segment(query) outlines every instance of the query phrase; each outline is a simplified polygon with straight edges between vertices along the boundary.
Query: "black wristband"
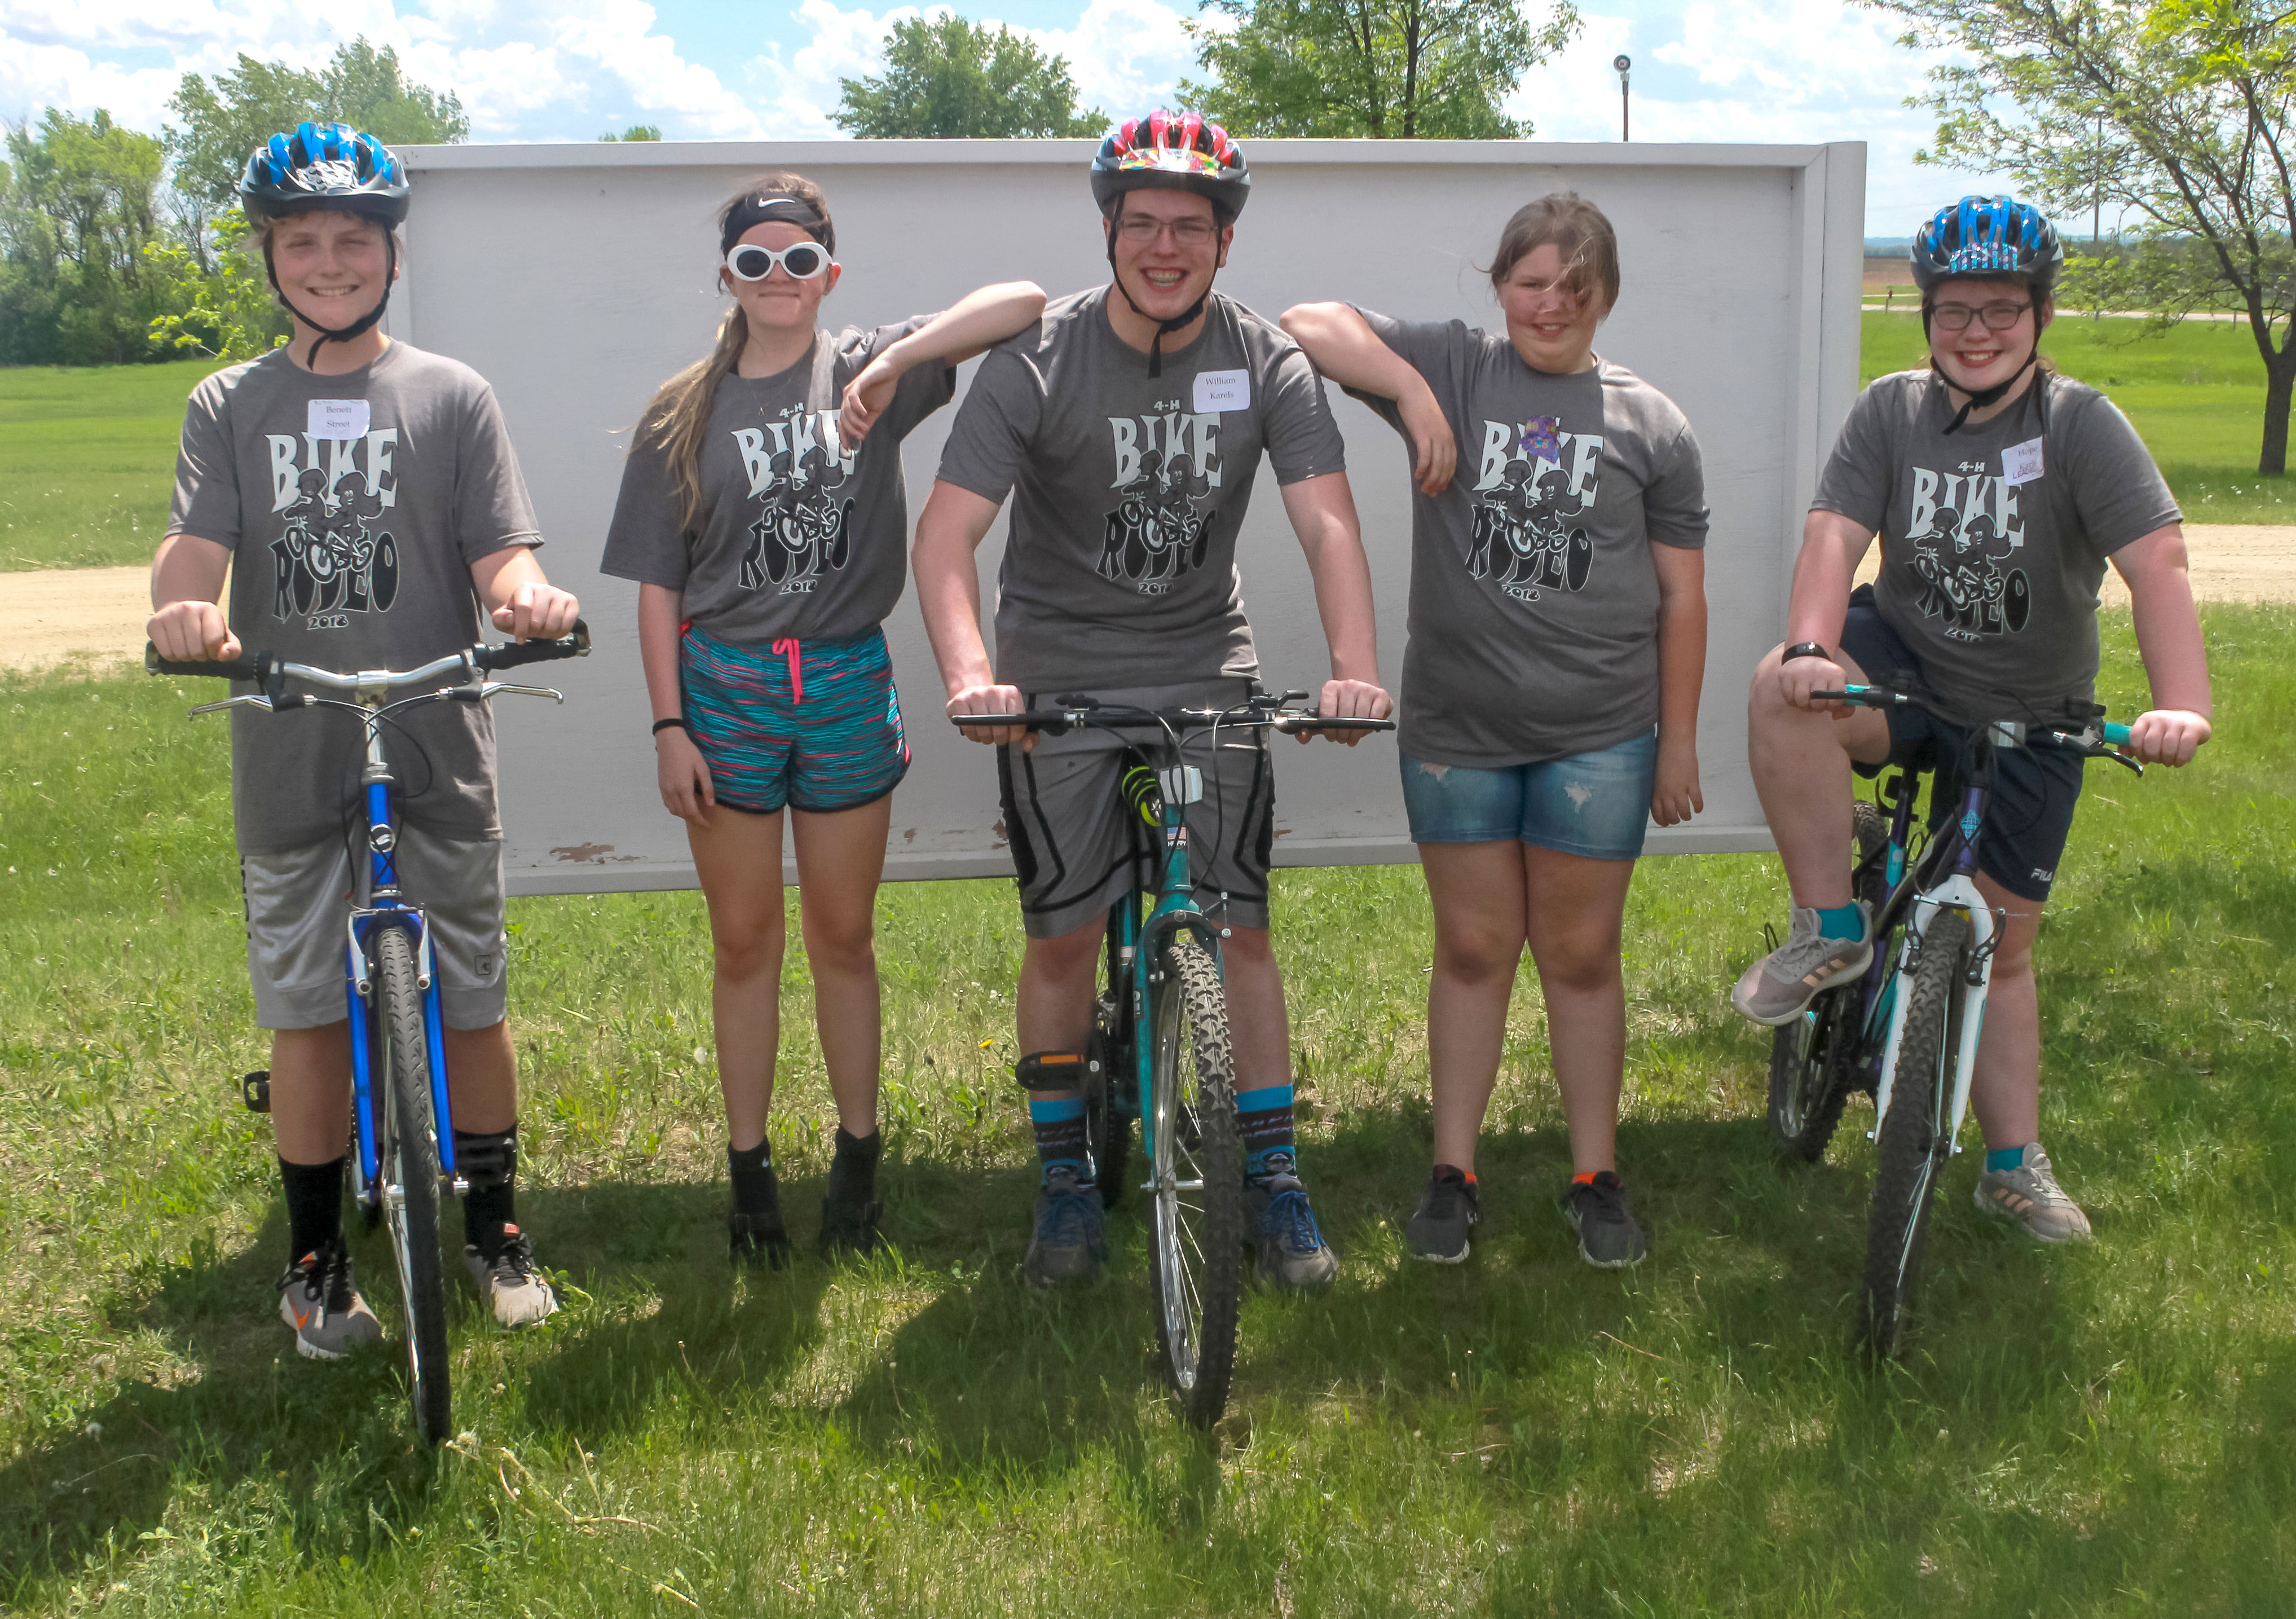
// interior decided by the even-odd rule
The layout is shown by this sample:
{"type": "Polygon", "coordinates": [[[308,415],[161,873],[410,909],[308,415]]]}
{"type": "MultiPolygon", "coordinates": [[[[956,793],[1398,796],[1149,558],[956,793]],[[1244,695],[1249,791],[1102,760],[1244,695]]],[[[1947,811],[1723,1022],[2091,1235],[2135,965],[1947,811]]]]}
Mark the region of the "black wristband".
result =
{"type": "Polygon", "coordinates": [[[687,730],[690,736],[690,729],[684,716],[674,716],[656,720],[652,725],[652,731],[653,735],[657,736],[665,729],[673,727],[687,730]]]}
{"type": "Polygon", "coordinates": [[[1787,645],[1782,655],[1782,662],[1790,662],[1799,658],[1810,657],[1830,661],[1831,655],[1825,647],[1816,642],[1807,641],[1787,645]]]}

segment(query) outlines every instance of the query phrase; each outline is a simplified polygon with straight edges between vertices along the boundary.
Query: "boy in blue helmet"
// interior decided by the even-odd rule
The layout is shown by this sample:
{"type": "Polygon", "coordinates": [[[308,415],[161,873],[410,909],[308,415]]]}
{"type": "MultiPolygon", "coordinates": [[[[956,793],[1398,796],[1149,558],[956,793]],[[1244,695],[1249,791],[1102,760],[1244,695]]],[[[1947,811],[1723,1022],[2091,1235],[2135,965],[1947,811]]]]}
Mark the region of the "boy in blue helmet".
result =
{"type": "MultiPolygon", "coordinates": [[[[958,414],[914,546],[914,577],[952,714],[1014,712],[1066,693],[1139,706],[1227,706],[1245,698],[1259,671],[1235,563],[1237,533],[1264,450],[1312,572],[1332,662],[1323,714],[1383,719],[1369,579],[1339,434],[1313,366],[1277,325],[1211,290],[1250,183],[1242,151],[1201,116],[1160,111],[1125,123],[1101,145],[1090,175],[1111,272],[1109,284],[1053,300],[1039,322],[991,351],[958,414]],[[980,632],[975,552],[1009,494],[1015,506],[1002,571],[993,663],[980,632]]],[[[1086,1153],[1083,1105],[1073,1081],[1087,1037],[1106,915],[1132,882],[1128,844],[1117,810],[1122,749],[1100,730],[1016,742],[1000,727],[965,733],[999,748],[1000,785],[1028,936],[1015,1011],[1043,1177],[1025,1273],[1038,1286],[1073,1282],[1096,1273],[1103,1253],[1100,1197],[1086,1153]]],[[[1281,1288],[1321,1286],[1337,1272],[1298,1171],[1287,1016],[1267,929],[1273,784],[1263,740],[1204,751],[1205,800],[1189,818],[1203,850],[1199,899],[1223,926],[1222,966],[1234,1038],[1239,1113],[1259,1274],[1281,1288]]]]}
{"type": "MultiPolygon", "coordinates": [[[[1877,379],[1853,407],[1818,485],[1793,579],[1786,642],[1764,657],[1750,691],[1751,766],[1792,890],[1787,942],[1747,970],[1732,992],[1737,1009],[1764,1025],[1789,1023],[1822,990],[1864,972],[1873,958],[1872,920],[1851,898],[1851,777],[1894,765],[1938,767],[1933,804],[1958,803],[1957,768],[1972,729],[1991,719],[2086,711],[2098,666],[2097,592],[2108,560],[2127,583],[2155,705],[2134,721],[2129,752],[2143,761],[2182,766],[2210,736],[2210,693],[2177,505],[2135,430],[2103,395],[2050,370],[2037,351],[2064,254],[2054,228],[2035,209],[2006,197],[1966,197],[1924,223],[1911,251],[1931,353],[1929,366],[1877,379]],[[1948,714],[1849,709],[1811,695],[1869,679],[1922,689],[1948,714]],[[1851,591],[1851,575],[1877,533],[1883,547],[1877,582],[1851,591]]],[[[1971,1100],[1988,1148],[1976,1204],[2043,1242],[2087,1239],[2088,1219],[2059,1184],[2038,1139],[2039,1025],[2031,952],[2083,784],[2078,756],[2021,747],[1997,755],[1993,814],[1979,850],[1978,887],[2007,921],[1993,965],[1971,1100]]]]}
{"type": "MultiPolygon", "coordinates": [[[[289,346],[204,379],[187,407],[168,531],[154,559],[150,637],[165,658],[235,660],[245,647],[333,670],[409,668],[473,644],[484,608],[496,627],[519,638],[562,637],[578,616],[575,597],[548,584],[533,556],[542,539],[492,390],[465,366],[389,340],[377,326],[398,269],[395,228],[407,213],[408,183],[401,160],[367,134],[308,122],[251,154],[239,193],[295,333],[289,346]]],[[[335,1360],[381,1332],[357,1290],[340,1224],[351,1072],[342,951],[343,896],[352,885],[343,828],[365,760],[360,730],[322,713],[281,719],[241,711],[234,715],[234,806],[258,1024],[272,1031],[271,1106],[290,1223],[290,1267],[279,1283],[280,1311],[303,1356],[335,1360]]],[[[504,900],[491,723],[485,705],[453,703],[405,711],[397,724],[428,766],[406,797],[397,860],[411,891],[423,897],[441,993],[458,1162],[467,1176],[465,1261],[484,1301],[505,1327],[542,1319],[556,1302],[514,1220],[516,1071],[505,1020],[504,900]]]]}

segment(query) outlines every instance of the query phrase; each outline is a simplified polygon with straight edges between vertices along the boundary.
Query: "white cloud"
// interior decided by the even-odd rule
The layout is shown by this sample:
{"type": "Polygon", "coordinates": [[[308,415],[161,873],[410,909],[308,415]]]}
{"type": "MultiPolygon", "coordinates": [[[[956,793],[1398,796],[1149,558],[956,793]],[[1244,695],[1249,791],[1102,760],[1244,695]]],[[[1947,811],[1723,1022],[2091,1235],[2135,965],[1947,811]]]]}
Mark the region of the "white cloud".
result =
{"type": "Polygon", "coordinates": [[[1081,105],[1095,106],[1119,121],[1171,102],[1179,79],[1196,71],[1194,49],[1180,12],[1155,0],[1092,0],[1071,29],[1014,29],[1030,36],[1045,51],[1067,58],[1081,105]]]}

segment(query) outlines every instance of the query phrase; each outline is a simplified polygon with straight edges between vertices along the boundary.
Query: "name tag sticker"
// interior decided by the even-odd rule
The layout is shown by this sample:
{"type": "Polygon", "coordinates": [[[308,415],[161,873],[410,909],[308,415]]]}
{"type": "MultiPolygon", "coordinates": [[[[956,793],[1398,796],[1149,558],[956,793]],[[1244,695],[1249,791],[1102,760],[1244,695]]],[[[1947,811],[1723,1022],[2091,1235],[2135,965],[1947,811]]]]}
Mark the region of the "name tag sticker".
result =
{"type": "Polygon", "coordinates": [[[369,431],[371,420],[370,405],[367,399],[316,399],[309,400],[307,431],[314,439],[342,440],[364,437],[369,431]]]}
{"type": "Polygon", "coordinates": [[[1242,371],[1207,372],[1196,374],[1193,387],[1193,410],[1198,414],[1210,414],[1233,410],[1245,410],[1250,407],[1250,374],[1242,371]]]}
{"type": "Polygon", "coordinates": [[[2014,488],[2039,480],[2044,473],[2043,440],[2038,437],[2027,441],[2009,447],[2004,453],[2004,481],[2014,488]]]}

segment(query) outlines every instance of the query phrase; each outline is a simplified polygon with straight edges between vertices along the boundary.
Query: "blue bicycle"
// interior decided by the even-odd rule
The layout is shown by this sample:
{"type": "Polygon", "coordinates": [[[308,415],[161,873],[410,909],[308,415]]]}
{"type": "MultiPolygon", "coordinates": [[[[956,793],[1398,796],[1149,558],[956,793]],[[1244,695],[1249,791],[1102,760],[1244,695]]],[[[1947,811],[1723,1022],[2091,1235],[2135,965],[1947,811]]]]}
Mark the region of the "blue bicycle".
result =
{"type": "MultiPolygon", "coordinates": [[[[1875,1097],[1877,1155],[1858,1328],[1861,1343],[1876,1358],[1892,1356],[1901,1345],[1917,1284],[1933,1189],[1965,1117],[1995,951],[2003,926],[1974,881],[2000,749],[2053,746],[2088,759],[2109,759],[2143,775],[2141,763],[2112,749],[2130,740],[2128,727],[2103,722],[2103,709],[2076,719],[1993,721],[1972,733],[1959,810],[1923,848],[1915,843],[1913,823],[1918,774],[1899,769],[1881,788],[1889,811],[1862,800],[1855,803],[1854,894],[1869,910],[1875,951],[1864,974],[1820,993],[1802,1015],[1775,1031],[1769,1077],[1767,1119],[1781,1154],[1813,1162],[1822,1157],[1852,1091],[1875,1097]]],[[[1854,685],[1812,697],[1878,710],[1931,706],[1918,695],[1878,686],[1854,685]]]]}
{"type": "MultiPolygon", "coordinates": [[[[346,928],[347,995],[353,1064],[353,1124],[348,1167],[353,1196],[369,1225],[387,1224],[406,1311],[410,1393],[416,1429],[425,1443],[436,1443],[451,1433],[451,1397],[438,1221],[440,1188],[460,1196],[469,1186],[456,1170],[439,1001],[424,912],[400,888],[394,856],[398,836],[398,784],[384,746],[386,722],[397,711],[430,702],[485,703],[501,693],[564,699],[555,689],[490,682],[485,674],[529,663],[587,654],[589,632],[581,622],[563,639],[472,647],[408,671],[340,673],[283,661],[266,652],[230,662],[167,661],[147,644],[144,667],[154,675],[226,678],[256,684],[262,690],[194,706],[193,717],[243,706],[275,713],[307,707],[339,710],[359,718],[365,728],[366,763],[362,776],[365,859],[353,859],[356,882],[346,928]],[[348,700],[288,691],[289,682],[349,694],[348,700]],[[422,686],[433,688],[392,701],[390,694],[422,686]]],[[[243,1099],[256,1111],[268,1111],[266,1075],[248,1075],[243,1099]]]]}
{"type": "Polygon", "coordinates": [[[1127,738],[1122,797],[1135,839],[1135,886],[1109,912],[1103,980],[1079,1088],[1085,1099],[1087,1144],[1104,1204],[1121,1196],[1135,1122],[1141,1125],[1150,1209],[1152,1307],[1165,1370],[1183,1418],[1207,1426],[1222,1415],[1232,1379],[1244,1268],[1243,1156],[1234,1104],[1234,1069],[1218,949],[1226,929],[1198,906],[1185,810],[1204,798],[1202,768],[1185,761],[1185,739],[1201,733],[1215,751],[1224,732],[1391,731],[1393,720],[1323,718],[1300,706],[1308,693],[1258,694],[1234,708],[1144,710],[1063,697],[1057,708],[1011,714],[950,716],[960,727],[1018,727],[1060,736],[1074,727],[1096,727],[1127,738]]]}

